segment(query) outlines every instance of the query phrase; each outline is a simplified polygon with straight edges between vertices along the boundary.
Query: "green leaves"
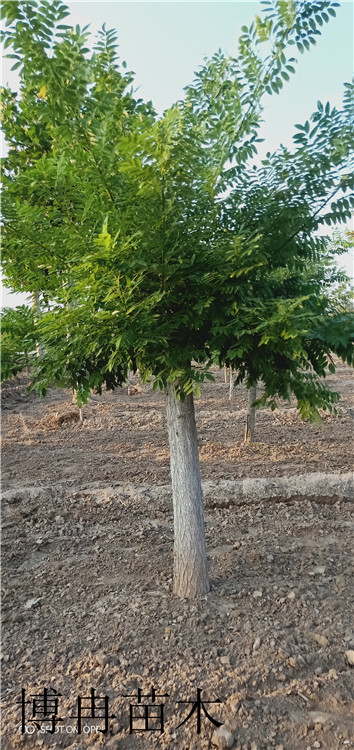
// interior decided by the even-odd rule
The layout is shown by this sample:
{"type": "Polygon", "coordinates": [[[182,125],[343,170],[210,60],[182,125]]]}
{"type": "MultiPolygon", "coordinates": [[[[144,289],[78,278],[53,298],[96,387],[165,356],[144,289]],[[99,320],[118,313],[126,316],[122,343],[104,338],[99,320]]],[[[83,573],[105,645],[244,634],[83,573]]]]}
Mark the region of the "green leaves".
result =
{"type": "Polygon", "coordinates": [[[20,372],[26,367],[29,367],[34,360],[36,347],[36,334],[34,317],[33,312],[29,307],[23,305],[15,308],[3,308],[1,315],[1,377],[2,381],[6,380],[20,372]]]}
{"type": "Polygon", "coordinates": [[[233,365],[240,381],[247,376],[265,383],[265,401],[274,406],[277,397],[286,398],[295,393],[302,415],[316,418],[319,410],[336,401],[317,381],[331,361],[331,348],[349,360],[352,350],[347,326],[342,340],[322,326],[328,317],[334,324],[345,294],[334,301],[331,284],[340,282],[331,265],[333,254],[326,239],[314,234],[322,222],[338,223],[347,217],[352,205],[350,172],[347,162],[351,145],[352,87],[347,85],[343,112],[318,103],[316,112],[296,129],[293,152],[282,148],[267,156],[260,168],[254,161],[265,93],[279,93],[295,71],[297,60],[289,55],[294,44],[302,52],[309,48],[336,4],[329,2],[265,2],[265,16],[242,28],[236,57],[227,57],[220,50],[203,64],[182,99],[158,118],[151,103],[133,98],[131,74],[119,60],[116,33],[103,25],[91,54],[87,47],[87,30],[61,24],[68,10],[57,2],[6,4],[5,45],[21,68],[21,90],[18,96],[7,90],[3,96],[3,126],[10,147],[3,174],[4,254],[5,276],[15,289],[42,291],[48,306],[37,326],[47,354],[36,363],[34,380],[43,394],[50,383],[65,384],[77,390],[80,403],[86,399],[90,389],[114,388],[124,383],[128,369],[139,370],[144,383],[153,378],[153,388],[163,390],[169,381],[175,383],[180,399],[193,392],[198,395],[212,361],[233,365]]]}

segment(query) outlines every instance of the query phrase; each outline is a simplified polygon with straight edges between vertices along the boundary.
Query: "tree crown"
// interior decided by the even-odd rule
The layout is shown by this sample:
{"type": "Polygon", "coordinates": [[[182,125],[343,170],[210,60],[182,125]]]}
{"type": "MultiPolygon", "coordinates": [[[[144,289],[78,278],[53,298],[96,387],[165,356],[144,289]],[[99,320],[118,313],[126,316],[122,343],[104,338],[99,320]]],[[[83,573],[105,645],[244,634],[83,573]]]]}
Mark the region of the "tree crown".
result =
{"type": "Polygon", "coordinates": [[[151,104],[135,98],[131,74],[119,61],[114,33],[103,27],[92,53],[87,49],[87,31],[61,24],[68,12],[60,1],[2,3],[9,27],[4,31],[5,45],[11,47],[21,76],[20,97],[6,89],[3,100],[4,129],[10,148],[4,170],[4,262],[7,279],[16,288],[41,290],[51,302],[51,310],[42,317],[39,325],[48,352],[38,368],[37,383],[44,393],[48,382],[69,383],[85,397],[90,388],[122,384],[128,368],[139,369],[144,380],[154,375],[154,387],[165,387],[169,380],[177,383],[181,397],[199,388],[212,362],[226,363],[239,371],[239,378],[264,379],[265,400],[294,393],[305,417],[334,400],[315,375],[323,375],[333,350],[352,362],[351,341],[339,342],[334,325],[326,335],[328,315],[335,315],[331,285],[344,280],[331,264],[334,251],[316,232],[322,223],[337,224],[350,216],[352,180],[348,160],[352,144],[352,85],[347,83],[342,111],[319,103],[314,115],[297,129],[292,152],[282,147],[259,165],[254,163],[265,96],[280,92],[295,70],[294,46],[301,54],[314,43],[323,23],[335,14],[336,2],[264,2],[264,16],[241,30],[237,57],[228,57],[220,51],[203,64],[183,98],[158,118],[151,104]]]}

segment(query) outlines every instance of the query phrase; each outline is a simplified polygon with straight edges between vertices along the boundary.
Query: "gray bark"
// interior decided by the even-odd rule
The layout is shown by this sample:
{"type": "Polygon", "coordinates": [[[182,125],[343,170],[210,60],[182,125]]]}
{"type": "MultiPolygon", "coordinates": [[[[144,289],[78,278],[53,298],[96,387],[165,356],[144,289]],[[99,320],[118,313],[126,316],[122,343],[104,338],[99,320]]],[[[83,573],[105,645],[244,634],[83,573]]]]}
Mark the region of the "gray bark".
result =
{"type": "Polygon", "coordinates": [[[83,423],[83,411],[82,407],[79,407],[77,403],[77,390],[75,389],[73,389],[73,394],[72,403],[76,405],[78,407],[79,415],[79,419],[80,423],[83,423]]]}
{"type": "Polygon", "coordinates": [[[230,402],[232,400],[234,385],[233,372],[231,366],[229,369],[229,379],[230,377],[229,384],[229,398],[230,402]]]}
{"type": "Polygon", "coordinates": [[[209,590],[206,550],[203,503],[197,437],[194,408],[193,395],[187,395],[184,402],[177,399],[173,384],[167,384],[167,422],[169,442],[174,518],[174,593],[179,597],[192,599],[205,596],[209,590]]]}
{"type": "MultiPolygon", "coordinates": [[[[34,311],[34,321],[36,325],[41,316],[40,301],[40,294],[34,291],[31,293],[32,301],[32,307],[34,311]]],[[[45,351],[43,344],[40,341],[36,341],[36,347],[37,357],[41,359],[44,355],[45,351]]]]}
{"type": "Polygon", "coordinates": [[[244,441],[247,443],[251,443],[254,439],[255,429],[255,414],[256,410],[252,403],[256,400],[257,394],[257,384],[249,387],[248,392],[248,405],[246,421],[244,441]]]}
{"type": "MultiPolygon", "coordinates": [[[[77,401],[77,390],[73,388],[73,394],[72,403],[78,406],[77,401]]],[[[83,411],[82,407],[78,407],[79,415],[79,419],[80,423],[83,423],[83,411]]],[[[67,304],[67,309],[70,310],[75,308],[77,304],[73,301],[72,301],[67,304]]],[[[62,288],[65,289],[65,285],[66,286],[70,287],[70,283],[68,281],[66,285],[63,281],[62,288]]],[[[70,338],[70,333],[68,329],[67,331],[66,337],[68,341],[70,338]]]]}

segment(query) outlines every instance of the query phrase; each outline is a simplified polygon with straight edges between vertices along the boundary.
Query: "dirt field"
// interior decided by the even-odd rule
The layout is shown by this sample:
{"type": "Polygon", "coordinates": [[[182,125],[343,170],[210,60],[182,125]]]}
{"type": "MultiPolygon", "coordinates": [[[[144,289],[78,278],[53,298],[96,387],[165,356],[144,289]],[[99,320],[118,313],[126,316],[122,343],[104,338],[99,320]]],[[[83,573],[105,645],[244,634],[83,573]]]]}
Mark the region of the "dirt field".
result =
{"type": "MultiPolygon", "coordinates": [[[[197,734],[198,706],[186,723],[179,727],[196,703],[198,687],[206,710],[234,735],[233,747],[244,750],[336,750],[354,747],[354,670],[345,654],[354,650],[353,599],[353,506],[346,498],[326,505],[311,499],[289,502],[259,502],[230,508],[206,507],[206,528],[212,590],[206,601],[195,603],[175,600],[171,593],[173,550],[172,506],[159,486],[169,484],[168,448],[164,419],[164,396],[145,388],[128,397],[126,390],[105,394],[84,408],[84,424],[80,424],[69,392],[51,391],[43,402],[26,392],[26,379],[19,377],[3,386],[3,644],[2,648],[3,750],[16,750],[21,747],[66,748],[73,750],[172,748],[187,750],[210,748],[215,727],[201,708],[201,728],[197,734]],[[142,688],[140,711],[149,703],[148,731],[129,733],[130,704],[138,704],[138,688],[142,688]],[[34,724],[51,730],[51,709],[42,719],[44,688],[59,691],[57,733],[43,732],[34,724]],[[98,697],[109,696],[107,734],[90,729],[104,724],[101,699],[97,720],[90,717],[88,698],[93,687],[98,697]],[[21,734],[21,690],[25,691],[25,722],[29,733],[21,734]],[[80,695],[83,700],[82,733],[77,734],[80,695]],[[161,729],[161,703],[164,707],[164,733],[161,729]],[[152,687],[159,696],[153,706],[152,687]],[[32,718],[34,694],[37,714],[32,718]]],[[[230,404],[222,373],[217,373],[217,383],[207,385],[196,406],[203,480],[214,481],[252,477],[280,477],[315,472],[349,472],[352,467],[354,399],[352,371],[342,366],[328,381],[341,395],[341,417],[326,417],[323,427],[300,422],[293,403],[274,412],[258,411],[256,443],[247,447],[242,444],[246,402],[245,388],[238,387],[230,404]]],[[[143,726],[133,716],[132,729],[143,726]]]]}

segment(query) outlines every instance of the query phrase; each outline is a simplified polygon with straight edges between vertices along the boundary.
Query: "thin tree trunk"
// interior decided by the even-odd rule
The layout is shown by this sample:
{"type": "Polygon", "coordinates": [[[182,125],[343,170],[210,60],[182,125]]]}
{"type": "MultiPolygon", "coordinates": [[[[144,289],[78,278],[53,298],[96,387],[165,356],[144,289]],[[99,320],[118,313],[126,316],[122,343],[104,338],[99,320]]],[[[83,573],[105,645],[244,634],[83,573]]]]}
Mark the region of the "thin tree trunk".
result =
{"type": "Polygon", "coordinates": [[[234,384],[232,367],[230,367],[229,370],[229,379],[230,377],[229,384],[229,398],[230,402],[232,400],[234,384]]]}
{"type": "Polygon", "coordinates": [[[256,400],[257,394],[257,385],[255,384],[248,389],[248,404],[246,422],[244,441],[247,443],[250,443],[254,441],[255,427],[255,414],[256,410],[252,403],[256,400]]]}
{"type": "Polygon", "coordinates": [[[75,389],[73,389],[73,394],[72,403],[76,405],[78,409],[79,413],[79,420],[82,424],[83,422],[83,408],[78,406],[77,401],[77,390],[75,389]]]}
{"type": "MultiPolygon", "coordinates": [[[[77,390],[73,388],[73,394],[72,403],[76,405],[78,409],[79,413],[79,419],[80,423],[83,423],[83,411],[82,407],[79,407],[77,403],[77,390]]],[[[70,310],[75,308],[76,306],[75,302],[71,302],[73,301],[67,303],[67,310],[70,310]]],[[[68,329],[67,328],[67,332],[66,337],[68,341],[70,338],[70,333],[68,329]]],[[[62,287],[64,290],[66,285],[64,281],[62,284],[62,287]]],[[[68,281],[67,284],[70,286],[68,281]]]]}
{"type": "MultiPolygon", "coordinates": [[[[34,321],[36,325],[41,316],[40,303],[40,296],[38,292],[33,291],[31,294],[32,300],[32,307],[34,311],[34,321]]],[[[36,347],[37,357],[42,358],[45,352],[43,344],[40,341],[36,341],[36,347]]]]}
{"type": "Polygon", "coordinates": [[[227,383],[227,368],[225,364],[224,366],[224,381],[226,385],[227,383]]]}
{"type": "Polygon", "coordinates": [[[131,394],[131,374],[130,369],[128,369],[127,374],[127,395],[130,396],[131,394]]]}
{"type": "Polygon", "coordinates": [[[187,395],[184,402],[177,399],[173,384],[167,384],[167,422],[169,442],[174,516],[174,593],[179,597],[192,599],[205,596],[209,590],[206,550],[203,503],[193,395],[187,395]]]}

